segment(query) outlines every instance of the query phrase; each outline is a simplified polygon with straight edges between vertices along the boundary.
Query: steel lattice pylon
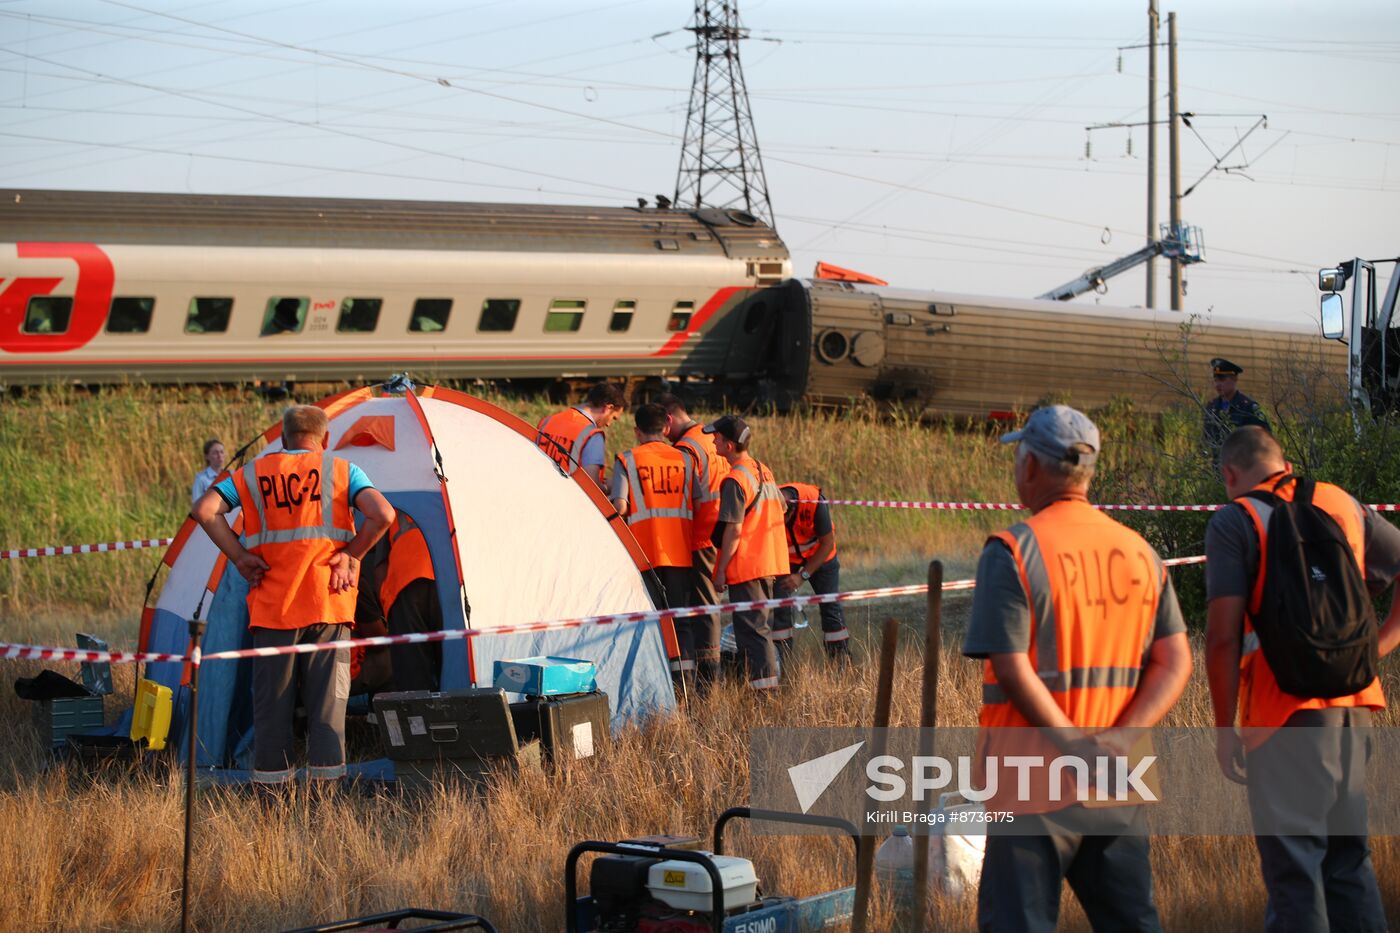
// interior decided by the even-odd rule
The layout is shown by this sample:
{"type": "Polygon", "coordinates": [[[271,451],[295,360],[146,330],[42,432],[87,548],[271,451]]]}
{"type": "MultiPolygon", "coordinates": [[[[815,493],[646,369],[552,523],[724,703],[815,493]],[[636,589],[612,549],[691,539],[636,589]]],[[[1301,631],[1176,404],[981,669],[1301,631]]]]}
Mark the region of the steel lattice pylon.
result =
{"type": "Polygon", "coordinates": [[[706,207],[742,210],[772,225],[773,214],[739,56],[739,42],[748,35],[740,25],[736,0],[695,0],[695,20],[689,30],[696,35],[696,62],[674,202],[677,207],[692,209],[706,207]]]}

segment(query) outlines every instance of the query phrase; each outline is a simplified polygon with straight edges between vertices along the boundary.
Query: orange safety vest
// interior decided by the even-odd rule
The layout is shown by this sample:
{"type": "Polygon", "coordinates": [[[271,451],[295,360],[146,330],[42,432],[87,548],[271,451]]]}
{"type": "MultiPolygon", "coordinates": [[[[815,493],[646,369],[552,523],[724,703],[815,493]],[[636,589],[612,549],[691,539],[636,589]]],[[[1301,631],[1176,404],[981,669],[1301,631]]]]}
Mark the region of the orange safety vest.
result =
{"type": "MultiPolygon", "coordinates": [[[[1385,701],[1379,677],[1358,693],[1338,698],[1301,698],[1283,692],[1268,665],[1251,622],[1251,614],[1258,612],[1264,591],[1267,550],[1266,530],[1273,506],[1255,499],[1241,497],[1236,499],[1252,520],[1259,541],[1259,565],[1244,620],[1240,688],[1240,725],[1247,730],[1242,737],[1247,748],[1256,748],[1267,740],[1273,729],[1283,726],[1289,717],[1299,710],[1347,707],[1385,708],[1385,701]]],[[[1340,487],[1320,482],[1315,485],[1313,503],[1332,516],[1344,533],[1364,574],[1365,563],[1364,514],[1356,500],[1340,487]]],[[[1285,501],[1293,501],[1297,484],[1291,483],[1274,490],[1279,475],[1267,479],[1254,489],[1272,492],[1285,501]]]]}
{"type": "Polygon", "coordinates": [[[387,558],[387,572],[379,590],[380,605],[386,616],[401,591],[417,579],[436,580],[431,556],[421,529],[411,517],[399,511],[388,533],[390,549],[387,558]]]}
{"type": "MultiPolygon", "coordinates": [[[[1141,536],[1079,499],[1056,501],[1024,522],[990,537],[1007,545],[1017,566],[1030,611],[1030,641],[1028,652],[1032,665],[1058,705],[1073,724],[1092,731],[1112,726],[1133,698],[1151,650],[1161,592],[1166,580],[1166,569],[1158,555],[1141,536]]],[[[1040,755],[1048,762],[1059,755],[1010,702],[995,677],[990,659],[984,665],[979,762],[987,756],[1040,755]]],[[[997,794],[986,806],[1026,813],[1055,811],[1075,802],[1075,794],[1064,783],[1058,801],[1050,797],[1048,772],[1041,771],[1031,785],[1036,788],[1031,800],[1014,800],[1014,782],[1002,768],[997,794]]]]}
{"type": "Polygon", "coordinates": [[[674,446],[690,453],[694,476],[692,480],[694,520],[692,530],[692,550],[700,551],[713,546],[712,538],[720,510],[720,487],[730,468],[728,462],[717,454],[713,435],[703,433],[703,426],[696,424],[686,431],[674,446]]]}
{"type": "Polygon", "coordinates": [[[319,623],[344,624],[353,622],[357,593],[355,586],[338,594],[331,591],[329,559],[356,536],[351,506],[348,499],[349,463],[326,452],[273,453],[253,461],[231,476],[242,507],[244,546],[264,560],[270,568],[248,594],[249,628],[296,629],[319,623]]]}
{"type": "Polygon", "coordinates": [[[788,572],[788,561],[783,502],[771,470],[744,452],[732,465],[728,478],[737,481],[743,493],[745,508],[737,549],[727,568],[727,579],[730,584],[783,575],[788,572]]]}
{"type": "MultiPolygon", "coordinates": [[[[790,489],[795,491],[797,500],[792,520],[786,524],[787,539],[789,548],[789,562],[793,572],[816,552],[820,539],[815,530],[815,519],[822,493],[820,487],[801,483],[788,483],[780,487],[780,491],[790,489]]],[[[835,545],[827,561],[836,558],[835,545]]]]}
{"type": "Polygon", "coordinates": [[[634,536],[653,565],[660,567],[692,567],[692,477],[686,454],[661,440],[638,445],[618,456],[616,469],[625,477],[628,491],[626,521],[634,536]]]}
{"type": "Polygon", "coordinates": [[[579,468],[585,446],[592,437],[602,431],[588,415],[576,408],[570,408],[541,419],[537,426],[537,446],[553,460],[566,475],[571,475],[579,468]]]}

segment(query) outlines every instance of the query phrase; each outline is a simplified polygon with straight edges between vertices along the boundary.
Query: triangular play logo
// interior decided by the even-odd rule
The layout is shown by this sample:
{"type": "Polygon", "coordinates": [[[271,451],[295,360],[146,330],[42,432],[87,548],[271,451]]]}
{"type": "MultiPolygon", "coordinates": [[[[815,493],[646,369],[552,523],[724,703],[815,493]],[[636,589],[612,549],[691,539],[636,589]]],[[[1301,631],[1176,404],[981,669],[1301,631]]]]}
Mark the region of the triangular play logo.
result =
{"type": "Polygon", "coordinates": [[[865,743],[862,741],[841,749],[803,762],[788,769],[788,773],[802,813],[806,814],[848,763],[865,743]]]}

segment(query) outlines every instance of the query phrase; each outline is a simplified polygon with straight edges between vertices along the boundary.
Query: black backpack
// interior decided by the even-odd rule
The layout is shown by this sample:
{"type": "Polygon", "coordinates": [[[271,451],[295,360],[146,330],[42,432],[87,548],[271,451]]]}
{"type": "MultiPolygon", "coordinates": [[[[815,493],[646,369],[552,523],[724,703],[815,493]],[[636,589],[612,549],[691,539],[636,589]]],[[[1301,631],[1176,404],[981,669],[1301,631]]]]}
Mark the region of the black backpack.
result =
{"type": "Polygon", "coordinates": [[[1252,491],[1246,495],[1273,506],[1266,529],[1265,583],[1258,612],[1250,618],[1263,654],[1282,691],[1302,698],[1333,698],[1351,695],[1367,687],[1377,675],[1379,664],[1379,627],[1367,587],[1353,551],[1335,518],[1313,503],[1315,481],[1287,475],[1273,487],[1275,491],[1288,482],[1296,482],[1294,499],[1287,502],[1270,491],[1252,491]]]}

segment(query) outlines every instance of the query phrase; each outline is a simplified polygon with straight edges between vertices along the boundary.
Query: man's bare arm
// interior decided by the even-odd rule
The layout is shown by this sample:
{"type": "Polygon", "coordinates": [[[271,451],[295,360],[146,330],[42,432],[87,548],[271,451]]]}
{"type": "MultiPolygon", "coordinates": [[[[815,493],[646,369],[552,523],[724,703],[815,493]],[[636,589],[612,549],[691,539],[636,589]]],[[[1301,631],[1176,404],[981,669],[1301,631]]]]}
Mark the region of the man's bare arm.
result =
{"type": "Polygon", "coordinates": [[[1243,748],[1234,727],[1239,691],[1241,648],[1245,607],[1245,598],[1241,596],[1222,596],[1211,600],[1208,605],[1206,653],[1206,665],[1217,733],[1217,757],[1220,768],[1227,778],[1238,783],[1245,781],[1243,748]]]}
{"type": "Polygon", "coordinates": [[[1189,680],[1193,665],[1189,639],[1186,633],[1181,632],[1154,640],[1152,644],[1147,665],[1133,698],[1118,718],[1114,726],[1124,728],[1149,728],[1156,725],[1179,699],[1189,680]]]}
{"type": "Polygon", "coordinates": [[[360,490],[353,505],[364,515],[365,520],[354,537],[345,547],[334,554],[329,562],[332,571],[330,584],[332,591],[341,592],[358,584],[360,561],[385,533],[396,517],[395,510],[378,490],[371,487],[360,490]]]}

